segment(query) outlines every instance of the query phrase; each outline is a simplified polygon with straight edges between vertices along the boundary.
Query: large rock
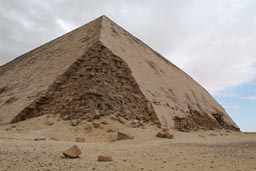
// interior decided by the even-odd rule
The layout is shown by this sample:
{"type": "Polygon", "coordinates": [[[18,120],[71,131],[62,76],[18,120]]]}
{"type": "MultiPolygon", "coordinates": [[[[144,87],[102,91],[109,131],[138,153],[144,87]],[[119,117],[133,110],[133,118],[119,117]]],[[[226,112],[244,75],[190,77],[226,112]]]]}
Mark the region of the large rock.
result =
{"type": "Polygon", "coordinates": [[[63,155],[68,158],[78,158],[81,154],[81,150],[78,148],[79,147],[75,145],[73,146],[72,147],[68,149],[63,152],[63,155]]]}

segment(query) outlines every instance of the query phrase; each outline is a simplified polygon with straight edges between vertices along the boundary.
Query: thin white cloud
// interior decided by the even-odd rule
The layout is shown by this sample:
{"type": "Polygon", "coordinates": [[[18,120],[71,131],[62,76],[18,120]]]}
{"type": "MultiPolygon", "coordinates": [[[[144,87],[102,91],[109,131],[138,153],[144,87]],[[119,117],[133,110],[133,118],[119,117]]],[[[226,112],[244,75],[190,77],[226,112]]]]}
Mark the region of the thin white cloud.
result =
{"type": "Polygon", "coordinates": [[[229,93],[225,92],[221,91],[223,92],[218,92],[214,95],[221,97],[226,97],[234,99],[238,99],[251,100],[255,101],[256,99],[256,95],[247,96],[241,95],[234,93],[229,93]]]}
{"type": "Polygon", "coordinates": [[[59,17],[56,19],[56,23],[62,28],[64,32],[68,32],[74,29],[75,27],[75,26],[69,23],[64,21],[60,18],[59,17]]]}
{"type": "Polygon", "coordinates": [[[254,96],[243,97],[246,99],[255,101],[256,99],[256,95],[254,96]]]}

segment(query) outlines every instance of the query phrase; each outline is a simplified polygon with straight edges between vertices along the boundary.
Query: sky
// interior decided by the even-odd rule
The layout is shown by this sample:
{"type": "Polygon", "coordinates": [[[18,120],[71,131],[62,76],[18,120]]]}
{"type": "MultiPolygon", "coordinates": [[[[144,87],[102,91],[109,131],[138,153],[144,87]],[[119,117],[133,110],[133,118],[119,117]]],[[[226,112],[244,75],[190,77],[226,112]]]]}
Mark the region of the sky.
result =
{"type": "Polygon", "coordinates": [[[153,48],[191,76],[211,93],[224,108],[243,131],[256,132],[256,21],[256,0],[250,0],[145,0],[48,0],[0,0],[0,66],[26,52],[31,50],[88,22],[102,15],[105,15],[153,48]]]}

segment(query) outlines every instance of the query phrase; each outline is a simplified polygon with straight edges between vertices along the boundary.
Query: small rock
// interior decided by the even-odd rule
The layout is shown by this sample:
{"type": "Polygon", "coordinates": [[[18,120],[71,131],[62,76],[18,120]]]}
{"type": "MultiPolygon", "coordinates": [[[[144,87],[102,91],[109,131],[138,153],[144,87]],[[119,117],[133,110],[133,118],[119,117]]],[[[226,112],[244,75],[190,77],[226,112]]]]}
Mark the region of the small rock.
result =
{"type": "Polygon", "coordinates": [[[7,131],[11,130],[12,129],[8,127],[4,129],[6,130],[7,131]]]}
{"type": "Polygon", "coordinates": [[[42,141],[46,140],[46,138],[35,138],[34,141],[42,141]]]}
{"type": "Polygon", "coordinates": [[[170,130],[167,128],[162,128],[163,133],[164,132],[168,132],[170,130]]]}
{"type": "Polygon", "coordinates": [[[126,122],[126,120],[122,117],[117,117],[117,119],[120,123],[125,124],[126,122]]]}
{"type": "Polygon", "coordinates": [[[162,138],[166,138],[171,139],[173,138],[173,135],[171,133],[167,132],[158,132],[156,135],[156,137],[162,138]]]}
{"type": "Polygon", "coordinates": [[[110,129],[107,130],[108,133],[115,132],[114,130],[110,128],[110,129]]]}
{"type": "Polygon", "coordinates": [[[109,123],[106,121],[101,121],[101,124],[106,125],[109,123]]]}
{"type": "Polygon", "coordinates": [[[71,125],[73,126],[77,126],[79,124],[79,120],[70,120],[71,125]]]}
{"type": "Polygon", "coordinates": [[[54,125],[54,122],[46,120],[48,121],[44,122],[44,124],[49,126],[54,125]]]}
{"type": "Polygon", "coordinates": [[[92,123],[94,128],[100,128],[100,123],[92,123]]]}
{"type": "Polygon", "coordinates": [[[123,140],[130,139],[134,139],[134,136],[131,136],[121,132],[117,132],[117,140],[123,140]]]}
{"type": "Polygon", "coordinates": [[[76,140],[76,142],[85,142],[85,138],[81,137],[77,137],[76,140]]]}
{"type": "Polygon", "coordinates": [[[90,125],[86,125],[85,128],[86,133],[87,132],[91,132],[92,128],[92,126],[90,125]]]}
{"type": "Polygon", "coordinates": [[[81,154],[81,150],[75,145],[73,146],[72,147],[68,149],[63,152],[63,155],[68,158],[78,158],[81,154]]]}
{"type": "Polygon", "coordinates": [[[199,134],[200,137],[205,138],[203,135],[199,134]]]}
{"type": "Polygon", "coordinates": [[[93,119],[100,119],[100,112],[97,110],[95,110],[93,114],[93,119]]]}
{"type": "Polygon", "coordinates": [[[116,119],[117,121],[117,117],[115,116],[110,116],[110,119],[115,121],[116,119]]]}
{"type": "Polygon", "coordinates": [[[16,125],[12,125],[11,128],[16,128],[17,126],[16,125]]]}
{"type": "Polygon", "coordinates": [[[55,137],[51,137],[50,140],[58,141],[61,140],[55,137]]]}
{"type": "Polygon", "coordinates": [[[101,162],[109,162],[113,161],[111,156],[99,155],[98,157],[98,161],[101,162]]]}
{"type": "Polygon", "coordinates": [[[135,120],[137,119],[133,120],[133,123],[139,123],[139,120],[135,120]]]}

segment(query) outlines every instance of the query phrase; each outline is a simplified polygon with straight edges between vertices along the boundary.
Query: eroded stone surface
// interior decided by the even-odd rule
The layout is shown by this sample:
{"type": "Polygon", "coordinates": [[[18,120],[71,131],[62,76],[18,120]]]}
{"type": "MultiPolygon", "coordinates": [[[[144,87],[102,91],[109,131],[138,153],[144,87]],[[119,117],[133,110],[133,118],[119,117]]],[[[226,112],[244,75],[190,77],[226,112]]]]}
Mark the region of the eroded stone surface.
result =
{"type": "Polygon", "coordinates": [[[80,58],[61,76],[50,86],[47,93],[21,112],[12,122],[15,122],[34,117],[49,113],[61,114],[61,117],[65,120],[71,120],[71,124],[75,126],[79,124],[79,120],[87,120],[89,121],[96,120],[108,115],[113,115],[121,120],[130,121],[132,127],[134,119],[138,121],[137,127],[142,126],[141,122],[147,122],[152,121],[151,112],[153,111],[152,106],[148,105],[148,101],[142,93],[139,87],[134,79],[128,66],[124,61],[112,53],[99,42],[92,47],[80,58]]]}

